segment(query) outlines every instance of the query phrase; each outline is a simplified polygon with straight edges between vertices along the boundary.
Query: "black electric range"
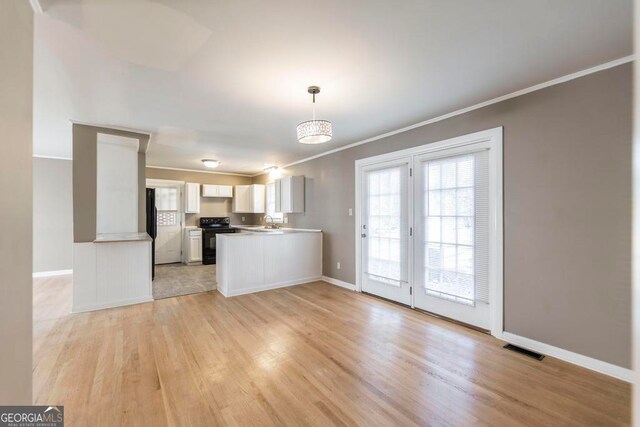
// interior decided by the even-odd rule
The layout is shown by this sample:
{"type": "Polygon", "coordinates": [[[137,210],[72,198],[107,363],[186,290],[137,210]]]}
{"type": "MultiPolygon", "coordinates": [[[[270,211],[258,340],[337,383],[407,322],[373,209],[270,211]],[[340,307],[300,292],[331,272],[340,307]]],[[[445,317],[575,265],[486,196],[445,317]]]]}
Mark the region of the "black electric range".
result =
{"type": "Polygon", "coordinates": [[[234,233],[239,230],[230,226],[230,217],[203,217],[199,219],[199,224],[203,231],[202,235],[203,237],[203,264],[216,264],[216,234],[221,233],[234,233]]]}

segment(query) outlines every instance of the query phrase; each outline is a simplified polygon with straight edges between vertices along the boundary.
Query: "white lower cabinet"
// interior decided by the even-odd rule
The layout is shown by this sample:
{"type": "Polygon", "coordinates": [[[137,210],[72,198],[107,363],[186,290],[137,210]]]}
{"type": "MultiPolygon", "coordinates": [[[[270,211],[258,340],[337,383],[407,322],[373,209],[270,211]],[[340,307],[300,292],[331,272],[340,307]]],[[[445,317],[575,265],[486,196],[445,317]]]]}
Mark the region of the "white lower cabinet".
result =
{"type": "Polygon", "coordinates": [[[202,264],[202,229],[195,227],[187,227],[184,232],[183,257],[183,263],[188,264],[202,264]]]}
{"type": "Polygon", "coordinates": [[[254,184],[252,185],[239,185],[235,186],[235,194],[233,200],[233,213],[265,213],[265,185],[254,184]]]}

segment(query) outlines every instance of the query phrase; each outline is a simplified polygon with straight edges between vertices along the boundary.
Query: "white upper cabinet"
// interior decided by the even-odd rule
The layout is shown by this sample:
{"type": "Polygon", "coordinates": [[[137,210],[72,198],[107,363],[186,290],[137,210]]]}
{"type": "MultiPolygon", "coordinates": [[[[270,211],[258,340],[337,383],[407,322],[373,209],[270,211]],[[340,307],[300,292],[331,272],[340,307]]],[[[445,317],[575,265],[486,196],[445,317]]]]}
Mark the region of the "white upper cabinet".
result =
{"type": "Polygon", "coordinates": [[[203,190],[202,195],[204,197],[233,197],[233,187],[225,185],[213,185],[203,184],[202,189],[203,190]]]}
{"type": "Polygon", "coordinates": [[[276,211],[284,213],[303,213],[305,209],[304,200],[305,189],[304,191],[305,177],[303,176],[289,176],[276,180],[276,211]]]}
{"type": "Polygon", "coordinates": [[[233,213],[265,213],[265,185],[253,184],[255,185],[239,185],[235,186],[235,194],[233,200],[233,213]]]}
{"type": "Polygon", "coordinates": [[[221,185],[219,186],[218,187],[218,197],[233,197],[233,187],[231,186],[225,185],[221,185]]]}
{"type": "Polygon", "coordinates": [[[185,186],[184,198],[185,200],[185,213],[200,213],[200,183],[186,183],[185,186]]]}

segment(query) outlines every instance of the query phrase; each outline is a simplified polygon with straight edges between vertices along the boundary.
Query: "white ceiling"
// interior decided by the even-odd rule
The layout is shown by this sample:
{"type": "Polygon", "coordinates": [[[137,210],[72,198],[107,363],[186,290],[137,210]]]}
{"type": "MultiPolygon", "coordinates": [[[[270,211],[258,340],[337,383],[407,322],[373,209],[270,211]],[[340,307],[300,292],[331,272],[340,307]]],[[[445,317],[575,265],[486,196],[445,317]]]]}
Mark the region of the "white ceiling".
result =
{"type": "Polygon", "coordinates": [[[631,54],[632,50],[632,0],[402,0],[333,0],[325,1],[289,0],[212,1],[196,0],[41,0],[46,13],[36,16],[34,88],[34,155],[71,157],[71,120],[138,129],[155,133],[147,154],[147,164],[203,170],[200,159],[211,158],[223,161],[218,170],[253,174],[268,164],[285,164],[631,54]],[[309,146],[296,143],[295,126],[311,116],[311,101],[305,87],[314,83],[323,89],[317,100],[317,116],[333,121],[334,139],[328,144],[309,146]]]}

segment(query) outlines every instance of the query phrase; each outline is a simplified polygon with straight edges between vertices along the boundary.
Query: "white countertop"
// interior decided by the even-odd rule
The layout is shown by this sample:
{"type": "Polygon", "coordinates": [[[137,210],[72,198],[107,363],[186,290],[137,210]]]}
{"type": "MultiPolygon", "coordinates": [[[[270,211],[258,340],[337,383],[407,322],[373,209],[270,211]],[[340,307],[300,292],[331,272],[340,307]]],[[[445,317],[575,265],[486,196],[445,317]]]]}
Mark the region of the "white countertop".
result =
{"type": "Polygon", "coordinates": [[[151,237],[145,232],[140,232],[136,233],[109,233],[97,234],[96,239],[92,242],[97,243],[124,242],[133,242],[148,241],[152,241],[151,237]]]}
{"type": "Polygon", "coordinates": [[[290,228],[268,229],[263,226],[252,226],[236,225],[232,225],[232,227],[243,231],[239,233],[229,233],[219,234],[218,236],[224,235],[226,237],[240,237],[247,236],[266,235],[264,236],[275,235],[291,234],[302,233],[320,233],[323,231],[319,229],[300,229],[290,228]]]}

